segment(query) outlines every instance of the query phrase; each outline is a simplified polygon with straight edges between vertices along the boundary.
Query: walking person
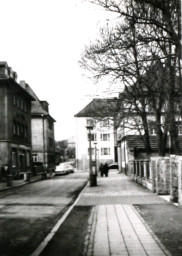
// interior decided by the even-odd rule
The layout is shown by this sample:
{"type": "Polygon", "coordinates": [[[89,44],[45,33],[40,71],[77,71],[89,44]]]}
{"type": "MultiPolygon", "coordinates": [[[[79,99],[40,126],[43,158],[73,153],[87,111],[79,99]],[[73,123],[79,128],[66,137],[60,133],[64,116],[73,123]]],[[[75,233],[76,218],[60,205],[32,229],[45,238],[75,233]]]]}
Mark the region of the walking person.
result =
{"type": "Polygon", "coordinates": [[[107,163],[107,161],[104,165],[104,174],[107,178],[108,177],[109,167],[107,163]]]}
{"type": "Polygon", "coordinates": [[[104,169],[104,165],[101,163],[99,167],[100,176],[103,177],[104,169]]]}

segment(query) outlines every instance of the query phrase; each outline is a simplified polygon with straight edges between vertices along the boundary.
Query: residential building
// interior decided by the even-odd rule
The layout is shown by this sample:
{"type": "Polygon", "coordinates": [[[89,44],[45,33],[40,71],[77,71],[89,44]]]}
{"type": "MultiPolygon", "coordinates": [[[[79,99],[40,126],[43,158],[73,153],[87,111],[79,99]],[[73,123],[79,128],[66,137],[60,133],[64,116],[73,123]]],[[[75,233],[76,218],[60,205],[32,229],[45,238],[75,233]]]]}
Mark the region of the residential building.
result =
{"type": "Polygon", "coordinates": [[[115,136],[116,132],[114,124],[114,117],[116,106],[117,100],[116,98],[104,99],[94,99],[85,107],[78,113],[75,115],[76,121],[76,164],[78,169],[87,170],[89,169],[89,131],[86,127],[91,126],[94,128],[91,132],[91,149],[93,164],[96,160],[97,164],[108,162],[108,164],[112,163],[117,160],[116,149],[117,149],[115,136]]]}
{"type": "Polygon", "coordinates": [[[182,154],[182,121],[180,113],[180,96],[179,77],[175,77],[177,82],[173,87],[173,93],[174,109],[168,109],[169,102],[168,101],[170,97],[164,93],[167,87],[169,78],[166,76],[166,81],[160,79],[164,78],[164,76],[157,75],[161,78],[156,80],[157,73],[163,72],[167,74],[166,69],[155,64],[145,75],[143,78],[143,82],[142,86],[137,84],[130,86],[118,95],[122,105],[122,116],[120,113],[120,126],[117,130],[118,159],[119,169],[124,171],[126,174],[130,174],[130,165],[133,164],[133,160],[141,160],[148,159],[152,156],[155,156],[160,154],[169,155],[174,150],[173,145],[176,144],[178,149],[178,154],[182,154]],[[147,126],[148,137],[150,145],[150,154],[146,150],[147,146],[144,125],[142,117],[145,117],[145,129],[147,126]],[[150,81],[153,77],[155,73],[155,81],[150,81]],[[173,134],[173,139],[171,135],[171,129],[173,134]]]}
{"type": "Polygon", "coordinates": [[[8,66],[7,62],[0,62],[0,159],[1,175],[4,175],[4,168],[2,167],[8,166],[8,172],[11,172],[15,177],[19,177],[22,173],[27,171],[31,169],[31,158],[32,154],[31,145],[31,103],[35,100],[34,97],[17,82],[17,74],[8,66]]]}
{"type": "Polygon", "coordinates": [[[20,81],[21,86],[29,92],[35,99],[35,100],[31,105],[31,119],[32,141],[32,157],[33,165],[36,166],[43,166],[47,169],[55,169],[55,149],[54,128],[54,124],[55,120],[53,118],[49,113],[49,105],[47,101],[41,101],[37,96],[30,86],[23,81],[20,81]]]}

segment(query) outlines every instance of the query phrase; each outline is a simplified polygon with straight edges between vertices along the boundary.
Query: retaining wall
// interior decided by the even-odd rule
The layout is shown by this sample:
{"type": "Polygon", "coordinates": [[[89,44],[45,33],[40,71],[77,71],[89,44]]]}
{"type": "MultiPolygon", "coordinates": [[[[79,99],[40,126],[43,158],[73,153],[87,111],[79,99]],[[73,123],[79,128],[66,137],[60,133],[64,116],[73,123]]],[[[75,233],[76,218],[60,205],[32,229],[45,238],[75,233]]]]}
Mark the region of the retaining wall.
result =
{"type": "Polygon", "coordinates": [[[182,206],[182,156],[171,155],[168,157],[151,157],[150,160],[135,160],[130,163],[130,166],[133,180],[138,183],[154,192],[159,195],[170,195],[170,202],[178,202],[182,206]]]}

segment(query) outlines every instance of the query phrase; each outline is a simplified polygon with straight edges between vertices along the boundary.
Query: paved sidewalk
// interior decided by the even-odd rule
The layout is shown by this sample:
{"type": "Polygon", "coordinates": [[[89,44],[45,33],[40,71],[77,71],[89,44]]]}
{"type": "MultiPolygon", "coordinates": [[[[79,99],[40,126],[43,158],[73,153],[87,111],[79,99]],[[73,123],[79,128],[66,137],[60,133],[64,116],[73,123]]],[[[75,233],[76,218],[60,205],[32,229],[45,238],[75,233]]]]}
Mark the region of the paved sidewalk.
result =
{"type": "Polygon", "coordinates": [[[166,249],[141,217],[133,205],[146,204],[164,205],[169,203],[163,199],[137,184],[133,182],[126,176],[115,172],[110,172],[108,177],[98,177],[98,186],[94,187],[89,187],[89,183],[83,192],[79,201],[78,201],[77,206],[81,206],[88,205],[93,206],[89,221],[88,233],[85,240],[84,256],[153,256],[158,256],[171,255],[166,249]]]}

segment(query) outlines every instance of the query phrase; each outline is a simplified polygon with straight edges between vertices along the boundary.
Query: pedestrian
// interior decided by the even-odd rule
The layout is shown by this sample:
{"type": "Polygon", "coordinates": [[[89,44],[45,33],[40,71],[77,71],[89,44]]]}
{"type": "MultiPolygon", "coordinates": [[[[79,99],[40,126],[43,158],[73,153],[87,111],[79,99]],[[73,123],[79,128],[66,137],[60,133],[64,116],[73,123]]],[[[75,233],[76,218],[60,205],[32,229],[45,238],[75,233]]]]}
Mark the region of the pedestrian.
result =
{"type": "Polygon", "coordinates": [[[109,168],[107,162],[104,164],[103,170],[104,168],[104,174],[107,178],[108,176],[109,168]]]}
{"type": "Polygon", "coordinates": [[[103,177],[104,169],[104,165],[101,163],[99,167],[100,176],[103,177]]]}

